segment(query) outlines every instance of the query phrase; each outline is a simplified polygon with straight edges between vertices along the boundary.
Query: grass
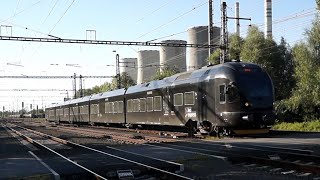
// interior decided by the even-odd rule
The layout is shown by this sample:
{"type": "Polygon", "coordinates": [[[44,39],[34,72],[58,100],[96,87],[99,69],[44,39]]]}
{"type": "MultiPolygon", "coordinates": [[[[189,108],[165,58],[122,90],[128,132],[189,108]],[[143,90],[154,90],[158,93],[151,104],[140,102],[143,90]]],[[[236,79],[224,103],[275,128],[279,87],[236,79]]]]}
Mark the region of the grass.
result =
{"type": "Polygon", "coordinates": [[[315,121],[300,122],[288,123],[284,122],[276,123],[273,127],[272,129],[275,130],[280,130],[297,131],[301,131],[316,132],[320,132],[320,120],[313,120],[315,121]]]}

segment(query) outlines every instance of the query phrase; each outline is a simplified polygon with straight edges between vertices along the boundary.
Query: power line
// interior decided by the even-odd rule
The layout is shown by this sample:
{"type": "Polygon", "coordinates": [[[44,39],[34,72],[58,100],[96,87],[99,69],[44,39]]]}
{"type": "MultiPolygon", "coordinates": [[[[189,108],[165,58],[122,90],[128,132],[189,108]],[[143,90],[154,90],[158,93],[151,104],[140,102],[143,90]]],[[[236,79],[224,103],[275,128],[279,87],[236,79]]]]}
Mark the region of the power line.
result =
{"type": "Polygon", "coordinates": [[[61,20],[64,16],[74,3],[76,1],[74,0],[72,2],[63,14],[55,24],[51,30],[50,30],[48,34],[52,34],[51,33],[54,29],[56,26],[61,20]]]}
{"type": "Polygon", "coordinates": [[[0,91],[64,91],[62,92],[68,91],[72,91],[74,90],[60,89],[0,89],[0,91]]]}
{"type": "Polygon", "coordinates": [[[88,40],[72,39],[52,38],[46,38],[26,37],[22,37],[4,36],[0,36],[0,40],[22,41],[26,41],[29,42],[29,41],[36,42],[49,42],[54,43],[52,42],[59,43],[66,43],[83,44],[87,44],[108,45],[120,45],[149,46],[158,46],[179,47],[187,47],[204,48],[219,47],[219,45],[214,45],[194,44],[181,44],[162,42],[158,42],[154,43],[150,42],[124,41],[114,41],[94,40],[88,40]]]}
{"type": "Polygon", "coordinates": [[[80,76],[82,75],[78,76],[30,76],[25,75],[21,76],[0,76],[0,80],[2,78],[17,78],[24,79],[28,78],[41,79],[66,79],[73,78],[71,79],[76,78],[112,78],[115,76],[80,76]]]}

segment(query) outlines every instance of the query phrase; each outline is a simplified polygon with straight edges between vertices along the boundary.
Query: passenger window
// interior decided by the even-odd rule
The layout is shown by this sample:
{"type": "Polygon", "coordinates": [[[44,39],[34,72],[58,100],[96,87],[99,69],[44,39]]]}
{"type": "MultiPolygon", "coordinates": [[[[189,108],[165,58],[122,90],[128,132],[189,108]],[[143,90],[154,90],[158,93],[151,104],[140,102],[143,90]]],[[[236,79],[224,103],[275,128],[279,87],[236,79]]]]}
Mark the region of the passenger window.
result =
{"type": "Polygon", "coordinates": [[[131,99],[127,101],[127,106],[128,112],[132,112],[132,99],[131,99]]]}
{"type": "Polygon", "coordinates": [[[114,109],[113,113],[118,113],[118,102],[114,102],[114,108],[113,111],[114,109]]]}
{"type": "Polygon", "coordinates": [[[105,113],[108,113],[108,102],[106,102],[105,105],[105,113]]]}
{"type": "Polygon", "coordinates": [[[145,112],[146,110],[146,99],[145,98],[141,98],[140,101],[140,112],[145,112]]]}
{"type": "Polygon", "coordinates": [[[123,101],[119,101],[119,111],[117,112],[122,113],[123,113],[123,101]]]}
{"type": "Polygon", "coordinates": [[[225,101],[225,84],[219,86],[219,93],[220,91],[219,95],[220,93],[220,97],[219,100],[220,98],[220,103],[226,102],[225,101]]]}
{"type": "Polygon", "coordinates": [[[194,94],[193,90],[192,92],[185,92],[184,97],[184,104],[187,105],[194,105],[195,101],[194,94]]]}
{"type": "Polygon", "coordinates": [[[69,110],[70,109],[66,108],[64,110],[64,115],[65,117],[69,115],[69,110]]]}
{"type": "Polygon", "coordinates": [[[161,111],[162,109],[162,103],[161,105],[162,101],[162,97],[160,96],[155,96],[154,99],[154,111],[161,111]]]}
{"type": "Polygon", "coordinates": [[[132,104],[134,104],[134,108],[133,111],[135,112],[139,112],[140,108],[140,103],[139,99],[134,99],[134,103],[132,104]]]}
{"type": "Polygon", "coordinates": [[[153,97],[147,97],[147,110],[148,112],[153,111],[153,97]]]}
{"type": "Polygon", "coordinates": [[[183,93],[176,93],[178,94],[174,94],[174,106],[182,106],[183,104],[183,93]]]}

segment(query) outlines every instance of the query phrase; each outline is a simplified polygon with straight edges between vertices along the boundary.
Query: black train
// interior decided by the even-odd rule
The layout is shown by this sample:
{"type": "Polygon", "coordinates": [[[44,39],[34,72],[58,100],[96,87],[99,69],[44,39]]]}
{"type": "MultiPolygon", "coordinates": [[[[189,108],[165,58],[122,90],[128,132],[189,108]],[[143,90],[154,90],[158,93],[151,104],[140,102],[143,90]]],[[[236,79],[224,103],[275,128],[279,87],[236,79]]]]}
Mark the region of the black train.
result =
{"type": "Polygon", "coordinates": [[[164,79],[141,84],[124,89],[117,90],[94,95],[68,101],[61,104],[56,104],[46,109],[46,116],[49,121],[54,121],[74,123],[95,124],[119,124],[129,126],[162,126],[189,127],[189,129],[196,129],[202,132],[215,132],[229,134],[231,131],[238,134],[252,132],[257,133],[262,129],[264,133],[274,122],[275,118],[273,109],[274,95],[274,90],[272,81],[268,74],[255,64],[239,62],[230,62],[219,65],[206,67],[198,70],[178,74],[164,79]]]}

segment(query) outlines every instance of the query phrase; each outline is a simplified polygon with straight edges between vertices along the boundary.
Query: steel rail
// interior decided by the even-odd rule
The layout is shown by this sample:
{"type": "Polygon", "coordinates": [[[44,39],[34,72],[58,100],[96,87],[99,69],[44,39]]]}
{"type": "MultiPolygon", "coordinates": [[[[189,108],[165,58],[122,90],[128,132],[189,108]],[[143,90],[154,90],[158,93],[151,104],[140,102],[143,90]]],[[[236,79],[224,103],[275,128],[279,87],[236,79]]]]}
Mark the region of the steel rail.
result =
{"type": "MultiPolygon", "coordinates": [[[[292,162],[280,160],[276,160],[263,158],[260,157],[248,156],[240,154],[230,153],[225,151],[220,153],[226,155],[228,160],[232,162],[241,163],[245,162],[256,163],[267,165],[280,167],[286,169],[288,169],[293,170],[291,169],[298,170],[304,172],[314,173],[319,175],[320,173],[320,166],[303,164],[292,162]]],[[[168,144],[164,145],[155,144],[150,145],[174,150],[181,150],[178,148],[182,148],[191,149],[189,150],[182,150],[184,151],[199,153],[199,152],[203,155],[212,156],[212,154],[207,154],[202,152],[214,152],[214,151],[206,149],[201,148],[197,148],[186,146],[168,144]],[[172,147],[177,147],[175,148],[172,147]]],[[[143,144],[145,145],[149,145],[151,144],[143,144]]]]}
{"type": "Polygon", "coordinates": [[[118,156],[112,154],[99,150],[89,147],[79,144],[69,141],[52,136],[47,134],[30,129],[24,127],[18,126],[16,126],[23,129],[34,133],[51,139],[58,142],[75,147],[79,147],[96,152],[113,157],[118,159],[145,167],[153,170],[158,171],[167,175],[168,175],[173,178],[178,179],[192,180],[192,178],[191,178],[174,173],[167,171],[151,166],[141,163],[128,159],[118,156]]]}
{"type": "MultiPolygon", "coordinates": [[[[65,160],[69,162],[86,171],[94,175],[99,178],[104,179],[102,180],[107,180],[107,178],[105,178],[102,176],[83,166],[75,162],[59,153],[44,145],[33,139],[26,135],[25,135],[18,131],[10,127],[6,126],[9,129],[20,136],[25,139],[29,142],[37,146],[38,147],[45,149],[59,156],[65,160]]],[[[19,127],[18,125],[17,127],[19,127]]]]}

